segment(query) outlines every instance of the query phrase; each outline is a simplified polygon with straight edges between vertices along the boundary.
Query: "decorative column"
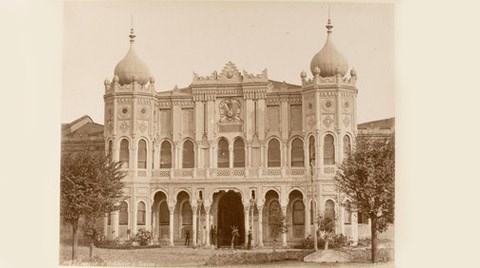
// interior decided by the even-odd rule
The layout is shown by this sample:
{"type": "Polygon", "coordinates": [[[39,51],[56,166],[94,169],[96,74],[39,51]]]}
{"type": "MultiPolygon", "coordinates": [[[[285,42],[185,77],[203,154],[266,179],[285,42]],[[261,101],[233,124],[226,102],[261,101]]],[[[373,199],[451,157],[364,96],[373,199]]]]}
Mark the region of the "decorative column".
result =
{"type": "Polygon", "coordinates": [[[205,246],[208,247],[210,246],[210,206],[205,206],[206,215],[205,213],[206,221],[206,225],[205,229],[206,237],[206,242],[205,246]]]}
{"type": "Polygon", "coordinates": [[[157,217],[157,206],[153,205],[155,206],[152,206],[152,212],[151,218],[152,216],[151,228],[154,242],[155,241],[159,241],[159,230],[158,221],[159,219],[157,217]]]}
{"type": "Polygon", "coordinates": [[[353,243],[351,244],[354,246],[358,245],[358,212],[359,211],[356,210],[352,211],[351,222],[351,234],[353,243]]]}
{"type": "Polygon", "coordinates": [[[119,212],[118,210],[111,213],[112,214],[112,218],[111,225],[113,230],[112,231],[112,238],[114,239],[119,237],[119,212]]]}
{"type": "Polygon", "coordinates": [[[131,207],[129,215],[131,215],[130,219],[131,233],[130,235],[133,236],[137,233],[137,205],[138,205],[134,199],[132,197],[131,207]]]}
{"type": "Polygon", "coordinates": [[[305,221],[304,225],[305,237],[307,237],[310,233],[310,225],[311,221],[310,214],[310,203],[308,200],[308,198],[305,198],[303,199],[304,205],[305,210],[304,208],[305,221]]]}
{"type": "Polygon", "coordinates": [[[174,246],[174,212],[175,206],[169,206],[169,240],[170,240],[169,243],[170,246],[174,246]]]}
{"type": "Polygon", "coordinates": [[[231,144],[229,144],[229,168],[233,168],[234,156],[233,147],[233,143],[231,144]]]}
{"type": "MultiPolygon", "coordinates": [[[[287,234],[288,233],[284,232],[282,234],[282,245],[283,247],[287,247],[287,234]]],[[[282,214],[286,216],[287,206],[283,206],[281,207],[282,211],[282,214]]],[[[285,220],[286,222],[286,217],[285,220]]]]}
{"type": "Polygon", "coordinates": [[[264,246],[263,239],[263,206],[258,206],[257,204],[258,214],[258,245],[259,247],[263,247],[264,246]]]}
{"type": "MultiPolygon", "coordinates": [[[[197,236],[197,206],[192,206],[192,214],[193,212],[192,219],[192,244],[194,248],[198,245],[196,244],[197,236]]],[[[193,201],[192,203],[194,203],[193,201]]]]}
{"type": "Polygon", "coordinates": [[[338,229],[340,234],[345,234],[344,226],[345,212],[345,207],[340,203],[338,204],[339,208],[338,225],[339,229],[338,229]]]}
{"type": "Polygon", "coordinates": [[[249,219],[250,213],[250,204],[245,204],[244,202],[244,214],[245,232],[245,246],[248,246],[248,233],[250,229],[250,217],[249,219]]]}
{"type": "Polygon", "coordinates": [[[104,216],[103,229],[103,234],[105,238],[108,238],[108,214],[107,212],[104,216]]]}
{"type": "Polygon", "coordinates": [[[145,226],[146,230],[151,232],[152,230],[152,207],[148,204],[146,202],[145,209],[145,214],[146,212],[145,219],[145,226]]]}

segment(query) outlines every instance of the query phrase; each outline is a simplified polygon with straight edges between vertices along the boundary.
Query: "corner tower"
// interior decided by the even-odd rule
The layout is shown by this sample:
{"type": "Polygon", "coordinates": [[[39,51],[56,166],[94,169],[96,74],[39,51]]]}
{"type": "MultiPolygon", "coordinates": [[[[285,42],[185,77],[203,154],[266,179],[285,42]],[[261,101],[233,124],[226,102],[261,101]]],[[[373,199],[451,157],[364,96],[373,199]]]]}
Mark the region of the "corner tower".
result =
{"type": "MultiPolygon", "coordinates": [[[[350,72],[350,77],[346,76],[348,69],[348,60],[335,47],[332,40],[332,30],[333,26],[329,17],[327,27],[327,37],[323,48],[312,58],[310,66],[313,78],[308,79],[306,72],[301,72],[302,88],[302,96],[304,119],[303,127],[308,147],[309,161],[314,167],[312,184],[316,202],[316,210],[323,216],[337,212],[339,213],[339,220],[336,224],[337,232],[344,233],[343,213],[344,209],[339,205],[343,202],[341,194],[335,190],[334,176],[336,171],[336,165],[342,162],[346,154],[351,150],[356,134],[356,100],[358,91],[356,87],[357,75],[353,68],[350,72]]],[[[359,235],[351,235],[357,239],[359,235]]]]}
{"type": "MultiPolygon", "coordinates": [[[[114,160],[124,162],[123,167],[129,171],[125,181],[125,195],[130,196],[129,205],[129,217],[134,217],[135,206],[131,205],[138,203],[134,194],[135,189],[134,182],[147,181],[147,170],[152,170],[154,141],[156,128],[156,115],[155,80],[151,75],[149,69],[136,53],[134,46],[136,36],[132,27],[129,35],[130,47],[123,59],[119,61],[114,70],[113,81],[105,80],[104,108],[105,122],[104,134],[107,151],[112,154],[114,160]]],[[[136,230],[136,219],[129,218],[129,229],[136,230]]]]}

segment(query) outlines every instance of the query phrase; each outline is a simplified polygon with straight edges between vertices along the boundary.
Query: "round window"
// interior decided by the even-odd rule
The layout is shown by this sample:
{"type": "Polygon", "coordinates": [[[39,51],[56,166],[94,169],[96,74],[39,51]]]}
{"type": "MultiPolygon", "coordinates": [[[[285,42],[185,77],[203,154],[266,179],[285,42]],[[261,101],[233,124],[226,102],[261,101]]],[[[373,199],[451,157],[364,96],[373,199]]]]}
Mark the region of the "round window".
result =
{"type": "Polygon", "coordinates": [[[128,108],[124,108],[121,110],[122,114],[127,114],[128,112],[128,108]]]}
{"type": "Polygon", "coordinates": [[[142,108],[141,111],[142,114],[145,114],[146,113],[146,109],[144,108],[142,108]]]}
{"type": "Polygon", "coordinates": [[[325,107],[330,108],[332,105],[333,104],[329,101],[328,100],[325,104],[325,107]]]}
{"type": "Polygon", "coordinates": [[[310,104],[309,102],[308,107],[310,110],[313,108],[313,104],[311,103],[310,104]]]}
{"type": "Polygon", "coordinates": [[[345,108],[349,108],[350,105],[349,102],[345,102],[344,105],[345,108]]]}

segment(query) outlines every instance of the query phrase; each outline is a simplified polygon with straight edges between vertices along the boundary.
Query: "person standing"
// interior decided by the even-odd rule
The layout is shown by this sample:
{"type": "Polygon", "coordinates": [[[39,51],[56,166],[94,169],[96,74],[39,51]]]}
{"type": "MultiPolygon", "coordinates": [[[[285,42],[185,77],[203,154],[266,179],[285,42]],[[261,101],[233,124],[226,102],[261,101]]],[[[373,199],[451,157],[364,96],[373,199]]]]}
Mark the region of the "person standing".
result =
{"type": "Polygon", "coordinates": [[[188,229],[186,229],[185,234],[185,244],[183,245],[188,246],[189,246],[190,240],[190,230],[188,229]]]}

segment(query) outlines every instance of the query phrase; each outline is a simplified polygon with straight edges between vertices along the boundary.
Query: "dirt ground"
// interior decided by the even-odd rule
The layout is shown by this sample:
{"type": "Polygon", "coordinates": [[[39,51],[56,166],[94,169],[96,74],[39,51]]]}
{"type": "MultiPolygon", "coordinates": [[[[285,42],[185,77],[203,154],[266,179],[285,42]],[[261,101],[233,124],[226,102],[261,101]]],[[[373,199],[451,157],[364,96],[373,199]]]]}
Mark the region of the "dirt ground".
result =
{"type": "MultiPolygon", "coordinates": [[[[147,249],[124,250],[116,249],[112,249],[94,248],[94,256],[105,261],[102,263],[90,263],[80,262],[83,260],[87,260],[89,255],[89,248],[84,246],[79,246],[77,250],[77,263],[71,263],[71,247],[64,244],[60,246],[60,265],[83,265],[87,264],[94,265],[123,266],[143,266],[152,267],[173,266],[192,267],[205,266],[206,261],[214,254],[228,254],[232,252],[227,249],[218,250],[206,249],[196,249],[180,247],[169,248],[171,247],[147,249]]],[[[285,261],[283,262],[276,262],[263,264],[247,265],[233,265],[227,267],[256,267],[260,266],[265,267],[318,267],[319,263],[306,263],[299,261],[285,261]]],[[[353,264],[322,264],[321,267],[335,267],[339,268],[354,267],[371,267],[373,264],[363,263],[355,263],[353,264]]],[[[380,268],[394,268],[394,263],[388,263],[384,264],[376,264],[375,267],[380,268]]],[[[256,249],[255,252],[272,252],[272,249],[256,249]]],[[[246,250],[235,250],[239,253],[246,252],[246,250]]],[[[282,251],[282,249],[277,249],[277,251],[282,251]]]]}

